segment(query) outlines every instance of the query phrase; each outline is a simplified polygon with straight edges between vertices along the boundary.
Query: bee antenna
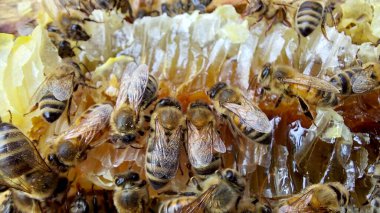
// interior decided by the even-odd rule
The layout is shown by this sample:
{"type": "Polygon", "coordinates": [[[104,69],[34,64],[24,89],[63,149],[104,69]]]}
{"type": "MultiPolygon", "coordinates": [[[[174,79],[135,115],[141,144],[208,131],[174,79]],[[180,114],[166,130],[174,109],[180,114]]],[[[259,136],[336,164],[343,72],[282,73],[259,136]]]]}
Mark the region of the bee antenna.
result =
{"type": "Polygon", "coordinates": [[[9,116],[10,114],[9,122],[12,123],[14,123],[12,121],[13,119],[12,114],[10,110],[8,110],[9,116]]]}

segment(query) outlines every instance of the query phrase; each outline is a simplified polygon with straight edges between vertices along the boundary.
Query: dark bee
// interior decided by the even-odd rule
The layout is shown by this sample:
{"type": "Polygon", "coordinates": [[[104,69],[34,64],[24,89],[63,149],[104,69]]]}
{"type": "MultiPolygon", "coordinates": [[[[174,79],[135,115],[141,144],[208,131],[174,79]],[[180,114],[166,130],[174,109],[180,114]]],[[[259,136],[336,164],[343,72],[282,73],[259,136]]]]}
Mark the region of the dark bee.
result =
{"type": "Polygon", "coordinates": [[[147,209],[148,199],[148,192],[147,185],[146,181],[141,179],[138,173],[130,171],[125,174],[119,175],[115,178],[115,183],[118,188],[115,190],[113,198],[116,209],[120,212],[143,212],[147,209]]]}
{"type": "Polygon", "coordinates": [[[145,166],[146,175],[152,187],[157,190],[165,186],[170,180],[174,178],[178,170],[179,162],[180,147],[183,142],[184,138],[185,117],[183,115],[180,104],[176,100],[169,98],[165,98],[158,102],[152,115],[151,123],[150,124],[152,131],[148,139],[148,143],[146,151],[145,166]]]}
{"type": "Polygon", "coordinates": [[[55,167],[59,170],[63,172],[67,170],[71,166],[75,166],[78,161],[83,161],[86,157],[86,151],[91,148],[91,146],[95,144],[99,145],[103,141],[99,141],[93,140],[97,136],[101,135],[102,132],[108,125],[111,113],[113,109],[112,105],[107,103],[97,104],[91,106],[78,117],[68,130],[59,135],[54,142],[53,152],[48,155],[48,159],[50,164],[55,167]]]}
{"type": "Polygon", "coordinates": [[[227,119],[233,132],[245,137],[251,141],[254,141],[261,144],[270,144],[272,136],[271,129],[272,131],[272,126],[269,120],[265,114],[261,110],[261,109],[250,101],[246,99],[238,89],[229,86],[225,83],[219,82],[209,89],[208,94],[212,101],[216,111],[227,119]]]}
{"type": "Polygon", "coordinates": [[[62,177],[62,178],[47,165],[38,152],[32,141],[28,138],[16,127],[10,123],[0,122],[0,171],[1,177],[0,179],[2,183],[10,188],[16,189],[25,193],[28,197],[41,200],[51,197],[65,191],[68,184],[68,180],[62,177]]]}
{"type": "Polygon", "coordinates": [[[111,140],[119,147],[124,147],[134,142],[139,137],[139,133],[143,134],[142,125],[144,118],[143,110],[147,108],[157,97],[158,85],[156,79],[151,75],[149,75],[149,70],[147,65],[143,64],[138,66],[136,63],[132,62],[127,65],[125,72],[122,75],[120,88],[115,107],[111,115],[110,125],[111,127],[111,140]]]}
{"type": "Polygon", "coordinates": [[[187,150],[190,162],[196,174],[199,175],[205,176],[213,174],[220,167],[221,163],[221,158],[220,153],[226,153],[226,148],[224,144],[217,131],[216,122],[215,116],[211,110],[211,109],[206,103],[197,101],[191,104],[190,105],[187,111],[187,127],[188,131],[187,146],[187,150]]]}
{"type": "MultiPolygon", "coordinates": [[[[64,63],[56,68],[55,72],[50,74],[38,88],[32,97],[32,101],[33,105],[31,112],[37,109],[37,107],[40,109],[42,116],[47,122],[52,123],[56,121],[62,114],[65,110],[67,105],[71,100],[72,95],[74,91],[78,88],[79,84],[86,85],[82,81],[81,74],[81,70],[77,64],[68,63],[64,63]]],[[[69,116],[67,120],[70,120],[69,116]]]]}
{"type": "Polygon", "coordinates": [[[309,36],[320,24],[323,33],[326,38],[325,25],[326,13],[332,10],[332,4],[328,2],[330,1],[314,0],[304,0],[299,6],[297,11],[296,14],[296,18],[295,20],[296,24],[296,28],[300,35],[304,36],[305,37],[309,36]]]}

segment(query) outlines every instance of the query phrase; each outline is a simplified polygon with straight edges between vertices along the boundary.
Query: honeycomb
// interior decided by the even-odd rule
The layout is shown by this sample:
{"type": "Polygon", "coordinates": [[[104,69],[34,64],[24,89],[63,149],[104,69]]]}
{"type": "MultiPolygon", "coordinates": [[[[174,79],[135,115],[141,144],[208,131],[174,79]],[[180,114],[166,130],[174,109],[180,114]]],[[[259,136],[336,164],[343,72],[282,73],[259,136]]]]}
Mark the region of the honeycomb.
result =
{"type": "MultiPolygon", "coordinates": [[[[179,100],[185,114],[190,103],[200,99],[212,105],[206,91],[217,82],[221,81],[240,89],[248,99],[259,106],[274,126],[272,142],[269,146],[253,143],[233,134],[228,126],[222,123],[218,127],[227,150],[223,157],[223,167],[237,169],[247,181],[245,196],[258,196],[262,202],[275,206],[279,199],[299,193],[309,185],[318,183],[341,182],[350,193],[348,212],[371,211],[371,195],[375,188],[374,169],[379,160],[380,148],[380,90],[376,88],[367,93],[339,97],[339,104],[335,107],[311,107],[314,120],[306,117],[296,99],[286,98],[277,106],[278,96],[265,92],[256,79],[265,63],[290,65],[305,75],[315,76],[325,80],[360,61],[365,64],[371,62],[379,63],[378,38],[380,26],[377,22],[380,16],[379,3],[360,0],[337,1],[332,11],[336,24],[331,24],[331,16],[327,22],[325,36],[319,26],[309,37],[299,37],[294,27],[265,18],[260,19],[250,8],[259,1],[223,1],[213,0],[203,11],[193,10],[155,16],[151,14],[134,20],[119,11],[94,8],[88,16],[91,21],[80,23],[91,38],[87,41],[70,41],[76,54],[72,59],[83,66],[90,83],[94,88],[80,87],[74,93],[69,113],[73,121],[93,104],[106,102],[115,103],[119,90],[121,77],[126,65],[132,61],[148,65],[150,73],[159,81],[159,98],[170,96],[179,100]]],[[[8,109],[12,114],[12,123],[33,140],[38,140],[37,148],[44,160],[54,147],[57,136],[65,132],[70,126],[65,116],[51,124],[44,121],[37,110],[26,115],[30,110],[34,93],[49,74],[54,72],[63,61],[58,54],[58,50],[46,29],[46,24],[57,20],[58,1],[50,2],[46,0],[36,16],[36,25],[28,35],[0,33],[0,96],[3,101],[0,107],[0,116],[4,122],[10,119],[8,109]]],[[[129,170],[137,171],[145,180],[144,164],[147,133],[137,141],[144,149],[125,148],[120,150],[111,143],[103,143],[88,150],[86,159],[64,174],[72,181],[65,205],[44,203],[47,212],[56,211],[68,212],[67,206],[73,201],[79,186],[84,189],[88,203],[96,196],[99,203],[109,203],[100,211],[111,212],[116,211],[112,205],[112,193],[116,188],[114,177],[129,170]]],[[[177,192],[186,191],[191,174],[186,153],[183,149],[180,156],[180,170],[165,188],[177,192]]],[[[164,1],[152,3],[148,1],[130,1],[136,18],[139,8],[149,11],[160,10],[160,2],[175,5],[175,1],[164,1]]],[[[160,201],[171,197],[149,187],[149,193],[154,211],[160,201]]],[[[285,8],[288,17],[294,17],[298,3],[285,8]]],[[[287,4],[292,1],[281,1],[278,5],[287,4]]],[[[102,137],[107,138],[108,128],[102,137]]]]}

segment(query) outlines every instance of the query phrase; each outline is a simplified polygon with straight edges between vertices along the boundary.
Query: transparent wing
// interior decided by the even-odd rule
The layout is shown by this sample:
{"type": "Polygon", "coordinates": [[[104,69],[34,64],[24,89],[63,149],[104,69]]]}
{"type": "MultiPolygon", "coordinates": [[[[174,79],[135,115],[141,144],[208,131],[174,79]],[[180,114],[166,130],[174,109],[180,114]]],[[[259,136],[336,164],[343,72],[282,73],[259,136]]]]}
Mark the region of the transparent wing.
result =
{"type": "Polygon", "coordinates": [[[69,99],[71,96],[73,92],[74,84],[74,73],[70,73],[72,74],[68,74],[61,76],[52,76],[49,81],[46,82],[47,89],[54,95],[54,97],[60,101],[64,101],[69,99]]]}
{"type": "Polygon", "coordinates": [[[181,209],[180,213],[193,213],[204,212],[205,209],[207,204],[210,203],[211,199],[213,199],[213,197],[216,191],[217,187],[217,185],[212,185],[204,192],[192,202],[181,209]]]}
{"type": "Polygon", "coordinates": [[[43,96],[47,94],[48,92],[49,94],[49,91],[47,87],[47,82],[49,81],[49,77],[47,78],[45,78],[45,79],[38,87],[31,97],[31,105],[33,105],[39,102],[43,96]]]}
{"type": "Polygon", "coordinates": [[[68,140],[75,138],[80,138],[83,143],[87,145],[91,142],[95,135],[108,126],[108,123],[113,109],[112,105],[108,104],[95,104],[88,109],[84,112],[82,114],[69,129],[68,131],[64,133],[64,139],[68,140]]]}
{"type": "Polygon", "coordinates": [[[152,163],[160,166],[155,166],[152,170],[153,174],[157,177],[161,177],[165,176],[169,179],[174,177],[176,175],[179,163],[180,144],[182,136],[182,130],[178,127],[168,139],[167,134],[166,136],[164,129],[156,119],[155,126],[155,131],[153,141],[154,145],[154,149],[152,155],[152,163]],[[166,172],[164,174],[160,168],[166,168],[166,172]]]}
{"type": "MultiPolygon", "coordinates": [[[[39,171],[44,174],[47,174],[52,172],[51,170],[42,158],[33,143],[22,133],[20,132],[16,134],[20,134],[18,143],[22,143],[22,147],[18,153],[14,153],[5,158],[12,161],[12,165],[0,166],[0,183],[9,187],[28,193],[31,193],[33,186],[27,183],[26,178],[20,171],[29,171],[33,170],[35,171],[39,171]]],[[[7,144],[0,144],[1,153],[5,153],[8,148],[7,144]]],[[[4,162],[6,160],[1,160],[4,162]]]]}
{"type": "Polygon", "coordinates": [[[195,166],[196,167],[200,166],[207,165],[212,161],[213,154],[213,150],[211,138],[207,131],[204,131],[202,128],[200,131],[190,122],[189,121],[187,125],[188,127],[188,152],[189,158],[191,165],[195,166]]]}
{"type": "Polygon", "coordinates": [[[209,132],[212,138],[211,140],[212,140],[214,150],[220,153],[224,153],[226,152],[226,148],[224,143],[220,136],[216,130],[215,127],[210,124],[208,128],[209,128],[208,132],[209,132]]]}
{"type": "Polygon", "coordinates": [[[208,165],[212,161],[213,155],[213,149],[218,152],[225,153],[226,149],[224,144],[212,124],[205,127],[199,131],[190,121],[187,125],[188,127],[188,151],[190,163],[194,166],[199,166],[208,165]]]}
{"type": "Polygon", "coordinates": [[[369,76],[371,76],[371,72],[365,71],[360,71],[362,72],[355,73],[355,74],[352,79],[352,91],[355,93],[364,93],[369,91],[375,88],[377,85],[378,84],[375,79],[373,79],[369,76]]]}
{"type": "Polygon", "coordinates": [[[304,193],[300,196],[295,198],[289,198],[288,203],[287,201],[289,207],[293,209],[298,209],[302,210],[303,209],[307,209],[311,200],[313,196],[313,191],[315,190],[310,190],[304,193]]]}
{"type": "Polygon", "coordinates": [[[245,98],[242,98],[242,103],[241,105],[233,103],[225,103],[223,106],[238,116],[241,121],[242,122],[248,127],[260,132],[267,133],[271,132],[272,128],[272,126],[268,118],[264,112],[262,112],[260,108],[256,106],[245,98]]]}
{"type": "Polygon", "coordinates": [[[116,108],[120,107],[124,103],[128,100],[129,103],[133,106],[135,110],[137,110],[141,102],[144,92],[146,88],[149,76],[149,71],[148,66],[144,64],[137,66],[137,63],[132,62],[127,65],[125,70],[121,79],[121,83],[118,97],[116,103],[116,108]]]}
{"type": "Polygon", "coordinates": [[[319,90],[336,93],[339,93],[339,89],[337,88],[329,82],[319,78],[299,73],[294,73],[294,75],[290,78],[282,78],[281,81],[283,81],[285,83],[297,84],[306,86],[318,89],[319,90]]]}

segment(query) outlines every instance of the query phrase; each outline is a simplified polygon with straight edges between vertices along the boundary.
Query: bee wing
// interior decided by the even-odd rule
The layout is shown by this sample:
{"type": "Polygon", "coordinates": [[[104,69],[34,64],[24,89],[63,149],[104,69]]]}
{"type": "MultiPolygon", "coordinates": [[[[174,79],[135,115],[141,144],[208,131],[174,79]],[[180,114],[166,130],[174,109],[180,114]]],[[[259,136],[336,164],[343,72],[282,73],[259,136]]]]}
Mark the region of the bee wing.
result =
{"type": "Polygon", "coordinates": [[[210,129],[209,132],[212,138],[212,141],[214,150],[220,153],[224,153],[226,152],[226,148],[224,143],[220,136],[216,130],[215,127],[210,124],[208,128],[210,129]]]}
{"type": "MultiPolygon", "coordinates": [[[[31,193],[33,185],[27,184],[25,175],[17,175],[17,177],[9,178],[18,174],[23,170],[33,170],[35,169],[47,174],[52,172],[51,170],[40,155],[37,149],[34,145],[33,142],[22,133],[21,139],[22,138],[19,142],[21,143],[26,141],[26,143],[22,145],[23,147],[21,152],[7,157],[2,159],[4,162],[6,158],[14,164],[0,167],[0,180],[1,184],[8,186],[9,188],[13,188],[27,193],[31,193]]],[[[4,145],[0,147],[0,153],[8,152],[4,149],[8,149],[10,147],[4,145]]]]}
{"type": "Polygon", "coordinates": [[[158,121],[158,120],[155,121],[154,146],[154,150],[152,156],[152,163],[161,166],[152,168],[152,171],[155,176],[160,177],[166,176],[168,179],[173,178],[176,174],[178,168],[179,160],[180,142],[182,131],[180,128],[177,128],[169,139],[166,135],[164,129],[158,121]],[[163,174],[160,168],[162,167],[170,169],[163,174]]]}
{"type": "Polygon", "coordinates": [[[149,76],[149,70],[147,65],[143,64],[137,66],[137,63],[132,62],[127,65],[125,70],[121,79],[121,83],[119,92],[118,97],[116,103],[116,108],[117,108],[127,101],[133,106],[135,110],[137,110],[141,102],[144,92],[146,88],[149,76]]]}
{"type": "Polygon", "coordinates": [[[43,96],[49,92],[48,87],[47,89],[47,84],[46,84],[49,80],[52,77],[47,77],[38,87],[34,92],[32,96],[31,97],[31,101],[32,105],[33,105],[39,102],[43,96]]]}
{"type": "Polygon", "coordinates": [[[74,82],[74,74],[72,73],[70,74],[66,74],[62,76],[57,76],[53,75],[50,79],[50,80],[46,82],[47,86],[47,88],[54,96],[54,97],[60,101],[64,101],[69,99],[71,96],[73,92],[74,82]]]}
{"type": "Polygon", "coordinates": [[[291,77],[289,78],[283,77],[285,78],[281,78],[281,81],[285,83],[297,84],[306,86],[318,89],[319,90],[336,93],[339,93],[339,89],[327,81],[324,80],[319,78],[299,73],[293,73],[295,74],[291,77]]]}
{"type": "Polygon", "coordinates": [[[180,213],[194,213],[203,212],[205,209],[207,204],[211,202],[210,201],[213,197],[216,191],[217,186],[216,184],[211,186],[210,186],[206,191],[199,196],[193,201],[189,204],[185,206],[181,209],[180,213]]]}
{"type": "Polygon", "coordinates": [[[105,128],[108,124],[113,109],[112,105],[108,104],[97,104],[92,106],[84,112],[82,114],[69,129],[68,131],[64,133],[64,139],[67,140],[80,137],[81,141],[88,145],[92,140],[96,134],[105,128]]]}
{"type": "Polygon", "coordinates": [[[212,160],[213,154],[212,139],[212,135],[209,134],[210,132],[204,130],[205,128],[199,131],[191,122],[188,122],[187,127],[188,125],[188,150],[189,158],[191,165],[196,166],[200,166],[209,164],[212,160]]]}
{"type": "Polygon", "coordinates": [[[288,201],[288,206],[293,209],[301,209],[299,210],[306,209],[304,210],[308,209],[309,204],[313,196],[313,189],[311,189],[303,194],[298,198],[294,200],[290,201],[288,201]]]}
{"type": "Polygon", "coordinates": [[[355,73],[355,74],[352,79],[352,91],[355,93],[363,93],[368,91],[371,90],[377,86],[377,84],[376,80],[373,79],[369,76],[371,76],[371,72],[367,71],[360,71],[362,72],[355,73]]]}
{"type": "Polygon", "coordinates": [[[239,117],[240,120],[248,127],[256,130],[263,133],[267,133],[271,132],[272,128],[272,126],[268,118],[264,112],[262,112],[260,108],[247,100],[244,98],[242,99],[242,103],[241,105],[233,103],[224,103],[226,104],[222,105],[239,117]]]}

